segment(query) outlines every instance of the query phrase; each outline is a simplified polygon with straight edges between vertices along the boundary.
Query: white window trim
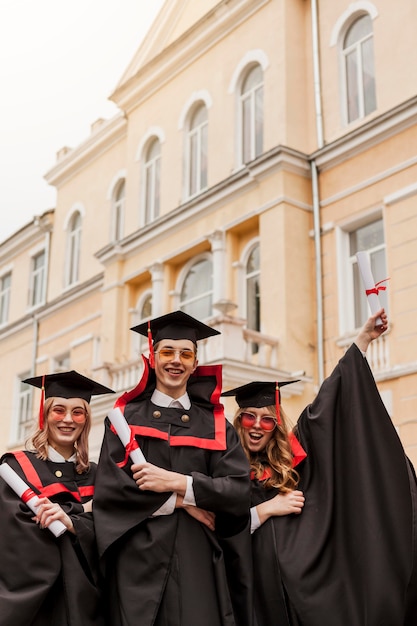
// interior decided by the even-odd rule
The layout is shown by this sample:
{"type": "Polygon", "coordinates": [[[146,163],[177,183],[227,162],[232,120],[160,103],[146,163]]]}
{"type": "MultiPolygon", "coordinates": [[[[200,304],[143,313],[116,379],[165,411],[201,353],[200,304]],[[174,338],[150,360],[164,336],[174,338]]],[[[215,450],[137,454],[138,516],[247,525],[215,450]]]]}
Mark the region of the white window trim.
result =
{"type": "MultiPolygon", "coordinates": [[[[360,114],[355,120],[348,122],[348,107],[346,69],[346,54],[343,46],[345,37],[350,26],[359,18],[367,14],[374,20],[378,16],[378,12],[376,8],[371,2],[365,1],[360,1],[351,4],[341,15],[333,28],[330,40],[330,47],[337,46],[338,77],[339,85],[339,100],[341,104],[341,122],[343,127],[349,126],[363,119],[364,115],[360,114]]],[[[363,96],[360,101],[360,107],[363,108],[364,104],[363,96]]],[[[375,33],[372,32],[372,38],[375,33]]]]}
{"type": "MultiPolygon", "coordinates": [[[[193,130],[198,131],[199,145],[201,142],[201,130],[204,126],[208,128],[208,112],[212,105],[212,99],[208,91],[202,90],[203,91],[194,92],[187,101],[182,110],[179,118],[178,129],[183,132],[183,176],[182,197],[184,201],[188,201],[206,189],[208,184],[204,187],[201,186],[201,179],[196,192],[191,193],[190,178],[190,146],[191,120],[195,112],[200,106],[204,106],[207,111],[207,121],[193,130]]],[[[201,156],[201,149],[197,153],[199,161],[201,156]]],[[[199,162],[197,171],[201,173],[200,164],[199,162]]]]}
{"type": "MultiPolygon", "coordinates": [[[[156,181],[155,177],[157,165],[159,162],[160,173],[161,175],[161,147],[160,149],[160,154],[150,159],[147,159],[144,152],[144,158],[142,159],[141,178],[142,182],[141,189],[141,200],[140,225],[144,226],[153,222],[158,216],[155,215],[155,201],[156,181]],[[152,200],[148,218],[147,217],[147,191],[148,175],[152,178],[151,182],[152,200]]],[[[152,141],[159,141],[158,137],[153,136],[152,141]]],[[[147,144],[148,149],[150,148],[151,140],[147,144]]],[[[159,190],[161,192],[161,186],[159,190]]]]}
{"type": "Polygon", "coordinates": [[[228,93],[234,96],[235,104],[235,108],[234,159],[235,163],[234,172],[244,167],[242,151],[243,144],[242,125],[241,90],[243,82],[251,66],[260,65],[264,74],[270,64],[267,54],[261,49],[254,49],[247,51],[238,63],[234,70],[229,84],[228,93]]]}
{"type": "Polygon", "coordinates": [[[11,266],[5,267],[0,276],[0,282],[5,278],[10,275],[10,285],[7,290],[1,292],[2,295],[8,293],[7,300],[7,315],[5,320],[3,322],[0,318],[0,327],[6,326],[9,322],[10,314],[11,294],[13,282],[13,271],[11,266]]]}
{"type": "Polygon", "coordinates": [[[374,221],[382,219],[385,227],[383,216],[383,212],[380,208],[372,212],[362,216],[354,220],[345,222],[340,225],[335,227],[335,233],[337,268],[339,324],[339,335],[341,336],[347,333],[351,333],[355,330],[354,311],[354,304],[353,273],[350,267],[349,237],[350,233],[361,227],[374,221]]]}
{"type": "Polygon", "coordinates": [[[46,299],[47,259],[47,249],[43,246],[34,253],[30,255],[30,265],[29,288],[29,310],[33,310],[42,305],[45,304],[46,299]],[[32,301],[35,293],[34,287],[35,279],[35,275],[42,273],[41,291],[39,300],[35,303],[32,301]],[[34,269],[34,259],[42,253],[44,254],[44,262],[43,266],[40,271],[34,269]]]}
{"type": "MultiPolygon", "coordinates": [[[[80,258],[81,252],[81,246],[80,246],[82,234],[82,225],[86,211],[83,205],[77,202],[68,213],[64,222],[64,229],[66,232],[66,248],[64,270],[64,290],[70,289],[79,283],[80,258]],[[74,214],[78,212],[81,217],[80,235],[77,238],[77,248],[78,248],[76,257],[77,261],[77,279],[70,283],[71,259],[71,248],[69,235],[71,234],[69,230],[74,214]]],[[[72,234],[75,231],[71,231],[72,234]]]]}
{"type": "MultiPolygon", "coordinates": [[[[205,252],[195,256],[191,259],[184,265],[179,273],[176,283],[175,291],[173,292],[177,295],[178,301],[178,307],[181,307],[181,293],[183,285],[188,274],[192,267],[201,261],[206,260],[210,261],[213,265],[213,258],[211,252],[205,252]]],[[[212,283],[211,295],[212,293],[212,303],[213,305],[214,291],[214,286],[212,283]]],[[[212,310],[205,319],[209,319],[213,313],[212,310]]],[[[204,294],[199,294],[200,297],[204,294]]],[[[211,292],[205,292],[207,294],[211,292]]]]}
{"type": "Polygon", "coordinates": [[[125,185],[125,189],[123,202],[121,226],[120,230],[123,235],[124,231],[125,216],[126,194],[126,187],[127,183],[126,178],[126,169],[120,169],[113,178],[107,190],[106,198],[110,204],[110,241],[113,242],[117,241],[115,229],[116,227],[115,195],[123,179],[125,185]]]}

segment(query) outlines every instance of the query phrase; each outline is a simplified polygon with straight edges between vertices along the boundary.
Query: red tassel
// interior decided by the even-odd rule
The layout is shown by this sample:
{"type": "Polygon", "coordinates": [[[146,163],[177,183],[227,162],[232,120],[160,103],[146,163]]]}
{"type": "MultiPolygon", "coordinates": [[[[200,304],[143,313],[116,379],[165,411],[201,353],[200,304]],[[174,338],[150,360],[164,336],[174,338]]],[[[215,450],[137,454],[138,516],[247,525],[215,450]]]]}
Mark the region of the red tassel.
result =
{"type": "Polygon", "coordinates": [[[152,333],[151,331],[150,320],[148,322],[148,327],[147,331],[148,335],[149,357],[149,363],[151,368],[154,368],[155,362],[152,333]]]}
{"type": "Polygon", "coordinates": [[[44,426],[44,409],[45,387],[45,375],[43,375],[42,378],[41,394],[39,410],[39,428],[42,430],[44,426]]]}
{"type": "Polygon", "coordinates": [[[276,382],[275,391],[275,405],[277,417],[277,422],[279,426],[281,423],[280,409],[279,394],[279,386],[278,382],[276,382]]]}

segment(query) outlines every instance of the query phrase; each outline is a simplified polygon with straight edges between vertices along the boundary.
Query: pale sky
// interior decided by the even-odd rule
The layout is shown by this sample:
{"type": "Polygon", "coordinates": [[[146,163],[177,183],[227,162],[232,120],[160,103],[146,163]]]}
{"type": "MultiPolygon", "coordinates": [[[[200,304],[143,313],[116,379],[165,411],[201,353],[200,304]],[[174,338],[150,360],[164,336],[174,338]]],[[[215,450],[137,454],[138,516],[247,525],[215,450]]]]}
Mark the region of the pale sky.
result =
{"type": "Polygon", "coordinates": [[[56,153],[64,146],[75,147],[89,136],[91,124],[99,117],[110,118],[119,110],[108,98],[131,60],[165,0],[0,0],[0,79],[1,83],[0,116],[0,243],[30,221],[33,217],[55,206],[55,189],[47,184],[43,177],[56,162],[56,153]]]}

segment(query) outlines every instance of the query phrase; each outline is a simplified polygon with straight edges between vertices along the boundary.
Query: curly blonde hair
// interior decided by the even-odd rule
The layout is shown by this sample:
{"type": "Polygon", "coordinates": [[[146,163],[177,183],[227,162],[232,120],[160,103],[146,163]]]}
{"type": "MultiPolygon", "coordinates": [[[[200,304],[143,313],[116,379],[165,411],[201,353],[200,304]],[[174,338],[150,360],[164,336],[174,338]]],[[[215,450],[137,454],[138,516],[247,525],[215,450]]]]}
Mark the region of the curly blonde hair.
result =
{"type": "MultiPolygon", "coordinates": [[[[251,453],[246,444],[243,435],[244,428],[241,425],[240,416],[243,408],[239,408],[236,413],[233,422],[235,428],[240,438],[242,446],[250,463],[251,471],[255,479],[260,480],[264,473],[265,467],[269,467],[272,475],[262,482],[265,488],[273,487],[278,489],[283,493],[291,491],[297,487],[299,480],[298,472],[293,467],[293,455],[289,436],[288,419],[281,407],[280,412],[281,423],[276,425],[271,438],[267,443],[261,457],[257,454],[251,453]]],[[[276,416],[276,407],[272,405],[265,408],[269,415],[276,416]]]]}
{"type": "MultiPolygon", "coordinates": [[[[86,414],[86,420],[82,431],[78,439],[74,444],[76,456],[76,461],[75,465],[77,473],[81,474],[88,471],[90,467],[88,439],[91,428],[91,409],[89,404],[84,400],[81,401],[86,414]]],[[[42,429],[38,428],[31,438],[27,441],[27,446],[31,451],[36,452],[36,456],[43,460],[48,460],[49,436],[49,430],[48,417],[54,398],[50,397],[45,401],[44,408],[44,425],[42,429]]]]}

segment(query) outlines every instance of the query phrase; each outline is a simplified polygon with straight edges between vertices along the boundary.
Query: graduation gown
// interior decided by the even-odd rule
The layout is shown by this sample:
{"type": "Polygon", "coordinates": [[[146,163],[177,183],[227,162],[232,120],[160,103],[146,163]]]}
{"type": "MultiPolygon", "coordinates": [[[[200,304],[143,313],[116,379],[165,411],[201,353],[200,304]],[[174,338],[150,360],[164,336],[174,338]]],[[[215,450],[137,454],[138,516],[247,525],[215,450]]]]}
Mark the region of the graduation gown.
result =
{"type": "MultiPolygon", "coordinates": [[[[321,388],[314,402],[303,411],[297,423],[297,435],[308,456],[298,468],[301,478],[299,486],[306,498],[302,514],[271,518],[253,534],[257,626],[414,626],[417,622],[417,492],[415,474],[383,403],[368,364],[356,345],[352,345],[321,388]]],[[[273,490],[264,490],[259,483],[253,487],[252,504],[256,504],[276,494],[273,490]]]]}
{"type": "Polygon", "coordinates": [[[5,454],[0,461],[8,463],[33,490],[37,494],[46,495],[52,501],[59,503],[72,520],[77,534],[66,532],[57,539],[49,529],[41,529],[32,519],[33,513],[20,499],[4,480],[0,477],[0,552],[1,556],[0,573],[0,622],[2,626],[98,626],[102,623],[97,585],[94,575],[94,562],[97,563],[92,515],[83,513],[82,503],[90,500],[93,494],[96,465],[92,463],[89,471],[80,475],[76,473],[74,462],[59,463],[40,460],[32,452],[20,452],[15,455],[5,454]]]}
{"type": "Polygon", "coordinates": [[[94,503],[94,514],[99,552],[106,578],[106,588],[108,624],[112,626],[147,626],[165,624],[172,626],[243,626],[252,624],[249,512],[250,496],[249,466],[235,430],[226,419],[219,403],[221,374],[220,366],[199,367],[190,379],[187,388],[192,404],[190,411],[153,405],[150,396],[155,386],[154,373],[144,358],[145,372],[138,386],[118,402],[147,460],[160,467],[192,476],[196,506],[216,513],[216,531],[213,532],[180,508],[169,515],[152,516],[172,494],[139,490],[130,471],[130,461],[123,467],[117,466],[126,456],[123,446],[106,419],[106,428],[99,460],[94,503]]]}

